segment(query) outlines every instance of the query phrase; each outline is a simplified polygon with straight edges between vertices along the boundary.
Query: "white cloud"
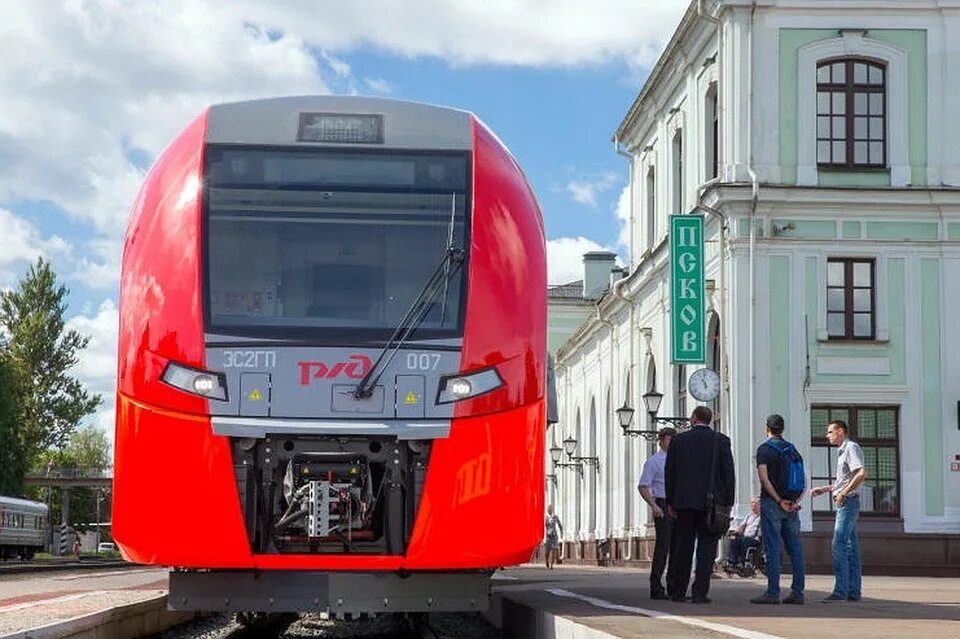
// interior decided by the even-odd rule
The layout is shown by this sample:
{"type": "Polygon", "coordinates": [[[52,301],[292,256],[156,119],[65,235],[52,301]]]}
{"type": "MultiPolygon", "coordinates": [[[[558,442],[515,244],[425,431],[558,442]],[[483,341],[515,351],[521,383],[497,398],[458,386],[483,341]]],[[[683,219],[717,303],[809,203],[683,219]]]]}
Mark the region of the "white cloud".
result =
{"type": "Polygon", "coordinates": [[[336,4],[336,10],[327,11],[318,19],[317,3],[312,0],[298,0],[282,3],[264,3],[256,0],[233,3],[248,20],[284,32],[296,32],[308,41],[320,43],[328,49],[345,50],[367,45],[407,57],[434,56],[460,64],[497,64],[547,67],[584,65],[620,58],[642,66],[649,65],[660,51],[689,4],[689,0],[660,0],[656,2],[629,0],[553,0],[549,2],[519,2],[515,0],[406,0],[400,5],[394,0],[358,0],[336,4]]]}
{"type": "Polygon", "coordinates": [[[373,92],[383,94],[390,94],[394,92],[393,84],[384,79],[375,79],[365,78],[363,81],[364,85],[373,92]]]}
{"type": "Polygon", "coordinates": [[[592,177],[588,177],[572,180],[565,187],[567,192],[574,201],[588,206],[597,207],[597,197],[604,192],[613,187],[618,180],[618,176],[615,173],[609,172],[598,176],[592,177]]]}
{"type": "Polygon", "coordinates": [[[255,96],[328,92],[310,47],[295,33],[275,34],[225,3],[215,7],[199,0],[189,0],[178,5],[116,0],[78,0],[55,5],[44,3],[16,3],[6,8],[0,31],[6,54],[0,72],[0,147],[0,201],[38,200],[51,202],[77,219],[90,224],[100,236],[121,237],[130,205],[143,176],[130,159],[133,150],[152,158],[209,103],[255,96]]]}
{"type": "Polygon", "coordinates": [[[102,394],[101,407],[84,421],[105,430],[112,452],[114,439],[115,394],[116,387],[118,318],[118,310],[113,300],[108,299],[103,301],[94,314],[84,313],[70,318],[65,325],[67,330],[73,329],[90,338],[87,348],[80,352],[78,365],[71,371],[90,392],[102,394]]]}
{"type": "Polygon", "coordinates": [[[618,245],[623,248],[625,253],[629,253],[630,247],[630,217],[631,213],[630,196],[630,186],[624,186],[617,201],[615,212],[619,227],[618,245]]]}
{"type": "MultiPolygon", "coordinates": [[[[323,6],[311,0],[272,3],[250,0],[223,3],[189,0],[171,4],[142,0],[72,0],[62,3],[14,3],[5,9],[0,31],[5,53],[0,75],[0,161],[0,201],[48,200],[82,221],[91,222],[100,233],[115,237],[121,234],[130,201],[142,176],[128,159],[132,149],[154,157],[178,130],[210,103],[259,96],[329,92],[325,73],[353,87],[350,66],[337,56],[365,47],[410,57],[435,56],[457,64],[492,64],[542,66],[577,66],[620,58],[648,65],[671,32],[687,2],[670,0],[654,3],[625,0],[557,0],[549,3],[508,0],[406,0],[400,9],[394,0],[360,0],[323,6]]],[[[378,93],[390,87],[380,79],[363,82],[378,93]]],[[[589,188],[578,196],[590,201],[589,188]]]]}
{"type": "Polygon", "coordinates": [[[122,251],[122,240],[118,237],[100,237],[86,243],[86,253],[77,259],[72,272],[69,276],[74,281],[81,282],[89,288],[103,290],[117,290],[119,285],[120,263],[122,251]]]}
{"type": "Polygon", "coordinates": [[[69,255],[72,247],[62,238],[56,235],[45,237],[33,224],[5,208],[0,208],[0,270],[0,286],[11,285],[21,276],[28,266],[39,257],[51,258],[69,255]]]}
{"type": "Polygon", "coordinates": [[[574,238],[569,237],[552,239],[547,241],[547,261],[548,285],[554,285],[563,284],[583,278],[583,254],[592,251],[613,251],[612,248],[603,246],[583,236],[574,238]]]}
{"type": "Polygon", "coordinates": [[[69,319],[66,324],[66,330],[76,330],[82,335],[91,337],[87,348],[80,352],[78,364],[72,372],[91,392],[107,395],[115,392],[117,361],[118,310],[113,300],[108,299],[103,301],[93,315],[80,314],[69,319]]]}

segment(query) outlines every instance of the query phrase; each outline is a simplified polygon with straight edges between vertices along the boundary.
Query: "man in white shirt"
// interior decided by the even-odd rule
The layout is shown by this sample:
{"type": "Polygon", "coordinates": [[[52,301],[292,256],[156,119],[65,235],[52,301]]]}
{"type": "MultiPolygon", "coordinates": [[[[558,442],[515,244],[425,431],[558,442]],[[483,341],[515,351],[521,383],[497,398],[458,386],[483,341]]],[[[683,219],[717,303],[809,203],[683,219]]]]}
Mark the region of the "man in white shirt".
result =
{"type": "Polygon", "coordinates": [[[667,599],[669,587],[666,591],[661,580],[666,564],[671,545],[673,521],[667,514],[666,496],[664,479],[667,450],[676,431],[673,427],[663,427],[658,434],[658,451],[646,460],[638,485],[638,489],[642,498],[649,506],[654,518],[656,539],[650,577],[650,599],[667,599]]]}
{"type": "Polygon", "coordinates": [[[810,493],[815,497],[828,491],[832,493],[836,509],[835,528],[832,543],[832,557],[835,576],[835,585],[832,593],[823,602],[859,601],[861,597],[862,568],[857,533],[857,522],[860,510],[860,498],[857,490],[866,478],[863,452],[859,445],[849,438],[846,422],[835,419],[828,424],[826,436],[830,444],[838,447],[836,478],[833,484],[814,488],[810,493]]]}
{"type": "Polygon", "coordinates": [[[761,511],[759,497],[753,497],[750,503],[750,510],[736,529],[731,531],[728,548],[728,562],[733,567],[741,566],[745,562],[747,551],[752,547],[759,547],[761,542],[759,537],[760,533],[761,511]]]}

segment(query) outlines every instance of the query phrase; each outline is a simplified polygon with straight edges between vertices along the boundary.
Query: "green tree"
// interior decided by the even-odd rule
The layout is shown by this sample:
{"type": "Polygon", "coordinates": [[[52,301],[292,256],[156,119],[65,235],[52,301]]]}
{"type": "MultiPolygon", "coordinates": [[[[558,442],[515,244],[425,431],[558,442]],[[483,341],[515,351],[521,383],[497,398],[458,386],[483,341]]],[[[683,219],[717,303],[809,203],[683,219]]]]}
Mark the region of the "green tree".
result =
{"type": "Polygon", "coordinates": [[[21,412],[18,391],[19,384],[16,367],[6,351],[0,349],[0,494],[14,496],[23,495],[23,476],[26,469],[26,452],[23,445],[20,429],[18,427],[21,412]]]}
{"type": "Polygon", "coordinates": [[[65,331],[66,296],[70,293],[65,286],[57,284],[56,275],[49,262],[40,257],[14,290],[0,293],[0,328],[5,335],[7,353],[17,368],[20,406],[20,437],[28,467],[35,465],[42,451],[52,447],[62,447],[82,419],[96,410],[101,400],[100,395],[90,395],[68,371],[78,362],[78,352],[85,348],[89,340],[74,330],[65,331]]]}

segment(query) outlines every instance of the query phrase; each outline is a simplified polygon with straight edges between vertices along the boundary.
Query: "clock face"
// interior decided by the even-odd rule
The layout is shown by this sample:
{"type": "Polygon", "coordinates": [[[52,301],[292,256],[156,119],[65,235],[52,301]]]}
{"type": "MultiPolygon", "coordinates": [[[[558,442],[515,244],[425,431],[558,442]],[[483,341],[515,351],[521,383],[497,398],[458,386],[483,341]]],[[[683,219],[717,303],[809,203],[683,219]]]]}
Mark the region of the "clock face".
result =
{"type": "Polygon", "coordinates": [[[719,376],[715,370],[705,368],[696,370],[690,377],[688,381],[688,391],[692,396],[698,400],[706,402],[714,400],[719,394],[721,385],[719,376]]]}

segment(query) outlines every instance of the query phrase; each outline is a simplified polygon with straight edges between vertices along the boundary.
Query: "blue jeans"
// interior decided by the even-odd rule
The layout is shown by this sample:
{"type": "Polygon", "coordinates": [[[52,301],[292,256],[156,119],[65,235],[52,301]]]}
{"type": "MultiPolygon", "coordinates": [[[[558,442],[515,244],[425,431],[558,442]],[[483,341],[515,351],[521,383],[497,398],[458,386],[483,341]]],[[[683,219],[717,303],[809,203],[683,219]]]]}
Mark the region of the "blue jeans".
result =
{"type": "Polygon", "coordinates": [[[805,572],[802,546],[800,540],[800,527],[799,514],[795,512],[786,512],[770,498],[764,495],[761,500],[761,524],[762,538],[766,561],[768,584],[766,594],[776,597],[780,596],[780,579],[781,537],[791,561],[793,576],[791,590],[793,594],[802,596],[805,588],[805,572]]]}
{"type": "Polygon", "coordinates": [[[857,599],[861,597],[862,568],[857,533],[857,522],[860,509],[860,501],[858,495],[849,496],[843,505],[836,510],[835,528],[832,543],[832,557],[835,576],[835,584],[832,594],[848,598],[857,599]]]}

